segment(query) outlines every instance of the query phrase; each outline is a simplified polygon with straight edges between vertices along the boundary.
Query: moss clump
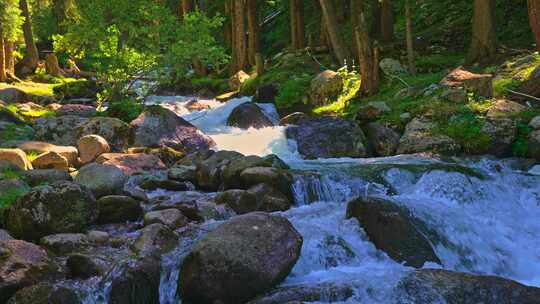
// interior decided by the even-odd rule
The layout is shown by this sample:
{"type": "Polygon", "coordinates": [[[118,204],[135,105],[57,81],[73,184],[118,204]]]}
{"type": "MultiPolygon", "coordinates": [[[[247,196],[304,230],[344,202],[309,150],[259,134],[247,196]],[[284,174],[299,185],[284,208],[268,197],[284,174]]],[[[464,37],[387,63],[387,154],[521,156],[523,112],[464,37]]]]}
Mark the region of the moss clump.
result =
{"type": "Polygon", "coordinates": [[[109,117],[117,118],[124,121],[124,122],[129,123],[138,117],[142,112],[143,108],[140,102],[134,99],[126,98],[121,100],[112,102],[110,103],[108,108],[103,114],[109,117]]]}
{"type": "Polygon", "coordinates": [[[299,77],[301,78],[292,79],[287,81],[283,83],[276,98],[276,106],[281,109],[289,109],[306,103],[305,100],[306,93],[309,89],[309,86],[311,81],[311,77],[299,77]]]}
{"type": "Polygon", "coordinates": [[[54,96],[59,100],[63,99],[82,98],[95,98],[99,88],[98,84],[94,81],[84,80],[76,80],[78,81],[66,82],[53,88],[54,96]]]}

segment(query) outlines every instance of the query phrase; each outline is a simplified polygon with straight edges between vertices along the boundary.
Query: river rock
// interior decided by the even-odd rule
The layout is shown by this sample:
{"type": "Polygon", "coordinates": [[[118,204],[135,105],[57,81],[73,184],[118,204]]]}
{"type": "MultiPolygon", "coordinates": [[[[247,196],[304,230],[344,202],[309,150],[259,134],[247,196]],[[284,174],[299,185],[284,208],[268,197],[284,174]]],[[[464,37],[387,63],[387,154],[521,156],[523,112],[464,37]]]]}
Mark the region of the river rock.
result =
{"type": "Polygon", "coordinates": [[[30,186],[34,187],[43,184],[48,184],[59,181],[72,181],[72,178],[68,172],[54,169],[35,169],[33,170],[25,171],[23,174],[25,180],[30,186]]]}
{"type": "Polygon", "coordinates": [[[72,115],[89,118],[96,115],[97,111],[95,107],[87,105],[77,104],[65,104],[60,107],[60,108],[56,110],[56,114],[59,116],[72,115]]]}
{"type": "Polygon", "coordinates": [[[87,122],[89,118],[71,115],[65,115],[67,116],[51,117],[43,117],[36,120],[34,127],[36,134],[36,139],[42,141],[48,142],[56,145],[67,146],[74,146],[77,144],[78,136],[76,131],[79,126],[87,122]]]}
{"type": "MultiPolygon", "coordinates": [[[[108,303],[113,304],[160,304],[160,287],[161,261],[158,257],[152,256],[146,256],[134,260],[122,261],[120,268],[121,273],[114,277],[110,283],[109,299],[108,303]]],[[[103,281],[104,284],[109,282],[103,281]]]]}
{"type": "Polygon", "coordinates": [[[39,283],[39,284],[27,287],[20,290],[6,303],[9,304],[77,304],[81,303],[80,299],[76,292],[66,287],[56,286],[46,283],[39,283]]]}
{"type": "Polygon", "coordinates": [[[46,236],[40,239],[40,244],[47,249],[55,254],[59,255],[63,255],[74,252],[82,250],[89,246],[89,240],[85,234],[77,233],[63,233],[61,234],[55,234],[46,236]]]}
{"type": "Polygon", "coordinates": [[[275,103],[275,99],[276,97],[279,93],[279,87],[277,84],[271,83],[269,84],[265,84],[263,85],[258,87],[252,101],[254,102],[261,103],[275,103]]]}
{"type": "Polygon", "coordinates": [[[6,161],[14,165],[23,170],[29,170],[33,169],[32,164],[28,161],[26,153],[23,150],[19,149],[0,149],[0,161],[6,161]]]}
{"type": "Polygon", "coordinates": [[[302,112],[294,112],[282,118],[279,123],[280,126],[284,126],[289,125],[291,124],[296,125],[300,124],[302,121],[306,121],[309,120],[309,116],[306,114],[302,112]]]}
{"type": "Polygon", "coordinates": [[[299,153],[307,159],[349,157],[363,157],[367,156],[366,141],[365,135],[356,122],[339,118],[325,117],[305,120],[300,120],[299,125],[289,126],[286,131],[287,138],[295,140],[297,144],[299,153]]]}
{"type": "MultiPolygon", "coordinates": [[[[540,65],[531,72],[527,80],[522,83],[516,90],[517,91],[531,96],[540,97],[540,65]]],[[[514,95],[512,98],[516,100],[523,101],[529,101],[530,98],[523,96],[518,95],[514,95]]]]}
{"type": "Polygon", "coordinates": [[[427,262],[441,263],[434,251],[429,241],[417,227],[418,220],[414,219],[407,210],[399,206],[392,202],[377,198],[371,197],[366,198],[359,198],[348,203],[347,211],[347,217],[357,219],[370,240],[374,244],[376,248],[387,253],[389,257],[400,263],[404,262],[408,266],[419,268],[427,262]]]}
{"type": "Polygon", "coordinates": [[[144,215],[144,224],[149,225],[157,223],[162,224],[168,227],[173,230],[179,228],[186,226],[190,221],[177,209],[164,209],[166,210],[153,211],[149,212],[144,215]]]}
{"type": "Polygon", "coordinates": [[[140,256],[158,256],[171,250],[178,244],[178,236],[169,228],[165,225],[158,223],[147,225],[147,226],[140,230],[140,234],[133,245],[133,250],[140,256]]]}
{"type": "Polygon", "coordinates": [[[519,103],[512,101],[504,99],[499,99],[490,107],[487,113],[487,117],[491,119],[498,119],[505,118],[510,119],[514,116],[526,110],[527,108],[519,103]]]}
{"type": "Polygon", "coordinates": [[[472,304],[483,303],[511,303],[530,304],[537,303],[540,298],[540,288],[529,287],[510,280],[492,276],[486,276],[455,272],[439,269],[421,269],[411,273],[401,280],[397,287],[402,291],[399,299],[405,303],[438,303],[442,300],[446,303],[472,304]]]}
{"type": "Polygon", "coordinates": [[[197,169],[195,166],[191,166],[175,165],[175,166],[168,170],[168,177],[169,179],[183,182],[187,181],[191,182],[195,182],[197,177],[196,176],[197,169]]]}
{"type": "Polygon", "coordinates": [[[95,162],[104,165],[113,166],[117,168],[123,172],[127,175],[132,175],[138,173],[142,173],[154,171],[159,170],[163,170],[167,168],[163,162],[155,155],[139,153],[140,154],[105,153],[100,155],[95,162]]]}
{"type": "Polygon", "coordinates": [[[382,115],[386,113],[391,112],[391,110],[385,102],[379,101],[371,101],[366,104],[361,106],[358,112],[358,119],[363,122],[370,122],[379,119],[382,115]]]}
{"type": "Polygon", "coordinates": [[[382,157],[395,155],[400,139],[400,135],[392,129],[380,123],[375,122],[367,124],[365,129],[366,131],[368,142],[372,149],[373,149],[377,156],[382,156],[382,157]]]}
{"type": "Polygon", "coordinates": [[[0,242],[0,303],[6,303],[7,300],[20,289],[36,283],[46,275],[54,271],[50,258],[45,250],[34,244],[19,240],[6,240],[0,242]]]}
{"type": "Polygon", "coordinates": [[[240,70],[232,76],[229,80],[229,88],[233,91],[239,91],[242,86],[242,84],[246,82],[250,77],[247,73],[241,70],[240,70]]]}
{"type": "Polygon", "coordinates": [[[343,80],[341,76],[337,72],[330,70],[325,70],[315,77],[311,82],[309,91],[310,103],[315,106],[321,106],[326,105],[332,102],[341,92],[343,88],[343,80]]]}
{"type": "Polygon", "coordinates": [[[69,168],[69,164],[67,159],[61,155],[55,152],[45,152],[38,155],[32,162],[32,167],[39,169],[54,169],[62,171],[67,171],[69,168]]]}
{"type": "Polygon", "coordinates": [[[91,192],[86,188],[74,183],[60,181],[52,184],[34,188],[29,192],[21,197],[10,207],[7,219],[6,227],[16,237],[32,241],[38,241],[41,237],[52,234],[63,233],[75,233],[80,232],[97,218],[96,202],[91,192]]]}
{"type": "Polygon", "coordinates": [[[95,160],[99,155],[110,152],[110,147],[107,141],[102,137],[98,135],[86,135],[79,139],[78,144],[78,150],[80,154],[80,161],[83,165],[91,162],[95,160]]]}
{"type": "Polygon", "coordinates": [[[12,103],[20,103],[28,101],[32,100],[31,99],[29,95],[28,95],[23,91],[17,88],[11,87],[3,89],[0,90],[0,100],[1,100],[9,104],[12,103]]]}
{"type": "Polygon", "coordinates": [[[131,197],[115,195],[105,196],[98,199],[97,204],[99,216],[98,217],[98,222],[102,224],[115,223],[121,223],[129,221],[136,221],[142,217],[143,210],[139,202],[131,197]]]}
{"type": "Polygon", "coordinates": [[[100,266],[96,262],[92,256],[81,254],[71,254],[66,261],[66,266],[69,270],[69,274],[72,278],[76,278],[87,279],[91,277],[99,275],[102,272],[100,266]]]}
{"type": "Polygon", "coordinates": [[[510,118],[496,118],[488,117],[485,122],[483,126],[481,131],[489,136],[490,142],[486,152],[493,155],[500,157],[508,156],[511,152],[512,145],[516,138],[518,130],[517,129],[517,122],[510,118]]]}
{"type": "Polygon", "coordinates": [[[256,196],[258,205],[256,210],[261,211],[271,212],[280,211],[285,211],[289,209],[293,205],[292,197],[284,193],[279,190],[274,186],[266,183],[262,183],[253,186],[247,190],[256,196]]]}
{"type": "Polygon", "coordinates": [[[251,213],[232,218],[224,223],[197,242],[182,263],[179,282],[179,289],[183,298],[189,301],[197,303],[242,303],[280,283],[289,274],[299,257],[302,244],[302,237],[285,218],[264,213],[251,213]]]}
{"type": "Polygon", "coordinates": [[[463,87],[469,91],[473,92],[480,96],[491,98],[493,95],[493,76],[489,74],[477,74],[470,72],[466,70],[461,66],[460,66],[447,75],[440,83],[443,86],[452,88],[457,87],[463,87]]]}
{"type": "Polygon", "coordinates": [[[193,152],[200,150],[208,149],[215,145],[214,141],[209,137],[205,135],[194,126],[171,111],[160,106],[149,106],[138,118],[131,122],[132,132],[132,146],[157,147],[168,146],[178,151],[193,152]]]}
{"type": "Polygon", "coordinates": [[[219,151],[214,153],[208,158],[196,161],[197,169],[196,173],[197,179],[197,185],[201,188],[205,190],[212,191],[217,191],[220,187],[222,183],[222,172],[225,168],[232,160],[236,159],[243,158],[243,155],[237,152],[231,151],[219,151]]]}
{"type": "Polygon", "coordinates": [[[147,154],[155,156],[161,160],[167,167],[171,167],[186,155],[182,151],[177,151],[169,147],[161,147],[157,148],[128,148],[128,154],[147,154]]]}
{"type": "Polygon", "coordinates": [[[162,189],[172,191],[183,191],[194,190],[194,186],[189,182],[181,182],[173,180],[153,178],[148,178],[150,179],[145,180],[139,184],[139,187],[144,190],[153,191],[157,189],[162,189]]]}
{"type": "Polygon", "coordinates": [[[96,117],[87,121],[78,127],[76,131],[79,138],[81,138],[87,135],[98,135],[105,139],[110,146],[111,150],[115,152],[122,152],[127,148],[130,135],[130,126],[126,123],[119,119],[110,117],[96,117]]]}
{"type": "Polygon", "coordinates": [[[109,241],[110,237],[110,236],[107,232],[94,230],[92,230],[87,232],[87,236],[90,242],[96,244],[101,245],[105,244],[109,241]]]}
{"type": "Polygon", "coordinates": [[[535,117],[528,123],[529,127],[533,130],[540,130],[540,115],[535,117]]]}
{"type": "Polygon", "coordinates": [[[333,303],[347,303],[349,299],[355,294],[354,288],[347,284],[319,283],[318,284],[302,285],[291,285],[283,287],[279,287],[247,303],[250,304],[281,304],[285,303],[290,304],[302,304],[306,302],[310,303],[314,302],[333,303]]]}
{"type": "Polygon", "coordinates": [[[78,152],[77,148],[73,146],[60,146],[51,144],[46,142],[32,141],[27,141],[16,144],[18,148],[26,152],[36,152],[38,153],[53,152],[57,153],[67,159],[70,166],[74,166],[77,164],[78,152]]]}
{"type": "Polygon", "coordinates": [[[258,129],[267,127],[271,127],[274,125],[271,120],[267,117],[258,105],[254,103],[249,102],[240,105],[233,109],[227,120],[227,125],[237,127],[243,129],[255,128],[258,129]]]}
{"type": "Polygon", "coordinates": [[[75,182],[84,186],[91,190],[97,198],[109,195],[121,194],[125,183],[127,181],[127,177],[122,170],[114,166],[94,163],[91,163],[81,168],[78,172],[74,180],[75,182]]]}
{"type": "Polygon", "coordinates": [[[451,87],[445,89],[440,96],[442,99],[456,103],[466,103],[470,100],[469,99],[468,93],[466,89],[461,87],[451,87]]]}
{"type": "Polygon", "coordinates": [[[528,150],[529,148],[529,156],[537,160],[540,160],[540,129],[535,131],[534,131],[529,134],[529,145],[528,150]]]}
{"type": "Polygon", "coordinates": [[[256,195],[246,190],[232,189],[223,192],[217,195],[215,199],[216,203],[221,204],[227,205],[232,209],[238,214],[243,214],[251,212],[258,211],[259,205],[256,195]]]}
{"type": "Polygon", "coordinates": [[[455,154],[459,152],[461,148],[453,139],[445,135],[435,133],[436,124],[433,122],[424,118],[417,117],[407,124],[405,131],[400,140],[397,152],[399,154],[411,154],[423,152],[432,152],[446,154],[455,154]]]}

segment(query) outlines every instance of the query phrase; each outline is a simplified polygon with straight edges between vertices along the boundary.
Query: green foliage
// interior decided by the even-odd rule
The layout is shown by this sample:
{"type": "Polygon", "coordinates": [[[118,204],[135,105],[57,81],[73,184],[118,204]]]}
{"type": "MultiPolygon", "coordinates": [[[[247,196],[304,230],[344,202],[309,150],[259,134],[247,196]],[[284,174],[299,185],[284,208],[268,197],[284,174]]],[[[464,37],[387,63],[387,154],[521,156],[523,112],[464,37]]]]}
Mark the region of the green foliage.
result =
{"type": "Polygon", "coordinates": [[[337,71],[340,76],[341,76],[343,84],[343,88],[335,101],[329,105],[321,107],[314,109],[314,113],[318,114],[329,113],[342,113],[347,106],[350,100],[356,97],[359,90],[361,86],[361,77],[357,71],[349,71],[347,67],[343,67],[337,71]]]}
{"type": "Polygon", "coordinates": [[[222,78],[216,78],[206,76],[202,77],[197,77],[191,78],[191,83],[195,91],[206,90],[211,90],[212,92],[219,93],[226,92],[229,88],[228,79],[222,78]]]}
{"type": "Polygon", "coordinates": [[[526,157],[528,156],[529,146],[529,141],[528,136],[531,131],[530,127],[526,124],[522,122],[518,122],[517,127],[518,130],[516,139],[512,145],[512,152],[514,156],[522,157],[526,157]]]}
{"type": "Polygon", "coordinates": [[[110,117],[114,117],[122,120],[128,123],[137,118],[142,112],[142,105],[137,100],[133,99],[126,98],[124,99],[110,102],[109,106],[104,114],[110,117]]]}
{"type": "Polygon", "coordinates": [[[304,103],[305,94],[309,90],[309,86],[311,81],[311,77],[299,77],[301,78],[291,79],[283,83],[280,88],[279,93],[276,97],[276,106],[281,109],[285,109],[300,105],[304,103]]]}
{"type": "Polygon", "coordinates": [[[71,82],[67,82],[55,87],[54,87],[53,91],[56,98],[59,99],[85,98],[95,98],[99,88],[95,81],[89,81],[84,79],[71,82]]]}
{"type": "Polygon", "coordinates": [[[0,210],[3,210],[9,208],[18,198],[22,196],[28,192],[28,189],[22,188],[16,188],[12,189],[8,189],[6,192],[0,194],[0,210]]]}
{"type": "Polygon", "coordinates": [[[463,62],[463,54],[459,53],[449,52],[442,53],[436,53],[422,56],[418,56],[415,61],[418,72],[424,73],[428,73],[439,72],[446,68],[454,68],[459,65],[463,62]]]}
{"type": "Polygon", "coordinates": [[[9,41],[16,41],[22,32],[21,27],[25,19],[21,15],[21,11],[19,8],[19,0],[2,0],[0,3],[0,24],[2,27],[2,32],[3,38],[9,41]]]}
{"type": "Polygon", "coordinates": [[[22,177],[22,174],[18,171],[14,170],[11,168],[8,167],[3,169],[2,170],[0,173],[0,176],[5,179],[18,179],[22,177]]]}
{"type": "Polygon", "coordinates": [[[521,83],[521,81],[511,78],[505,78],[501,77],[501,78],[494,80],[493,83],[494,96],[497,97],[502,97],[507,95],[508,94],[507,90],[512,90],[518,87],[521,83]]]}
{"type": "Polygon", "coordinates": [[[477,154],[485,152],[487,148],[490,144],[491,140],[488,134],[481,131],[484,123],[483,118],[470,111],[465,109],[461,109],[461,112],[451,117],[451,118],[447,123],[439,121],[440,128],[439,132],[452,138],[461,145],[465,153],[472,154],[477,154]]]}

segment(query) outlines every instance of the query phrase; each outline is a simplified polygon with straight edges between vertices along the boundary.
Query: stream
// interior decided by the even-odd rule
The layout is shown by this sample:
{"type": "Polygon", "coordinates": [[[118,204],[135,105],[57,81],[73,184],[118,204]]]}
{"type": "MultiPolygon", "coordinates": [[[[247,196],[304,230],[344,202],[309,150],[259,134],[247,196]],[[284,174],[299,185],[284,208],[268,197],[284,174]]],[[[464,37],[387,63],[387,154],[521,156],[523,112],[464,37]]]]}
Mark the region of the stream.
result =
{"type": "MultiPolygon", "coordinates": [[[[494,275],[514,280],[526,285],[540,287],[540,176],[528,173],[519,159],[498,160],[493,158],[458,159],[454,158],[444,161],[426,156],[412,155],[383,158],[302,160],[293,142],[285,138],[285,126],[244,130],[226,126],[226,120],[233,109],[242,103],[250,102],[250,98],[233,99],[224,104],[211,100],[198,99],[208,109],[191,112],[185,107],[191,97],[152,96],[147,99],[147,104],[158,104],[171,110],[190,122],[214,139],[218,150],[234,150],[247,155],[260,155],[276,154],[297,172],[316,172],[317,175],[297,174],[294,183],[295,206],[288,211],[277,213],[288,219],[301,234],[304,240],[300,258],[290,274],[280,287],[319,288],[323,301],[317,303],[398,303],[400,291],[397,285],[402,277],[414,269],[395,262],[371,243],[355,219],[346,219],[345,214],[348,201],[362,195],[376,195],[392,200],[410,210],[414,216],[426,223],[431,233],[427,235],[443,265],[428,263],[423,268],[441,268],[455,271],[494,275]],[[373,168],[380,168],[376,177],[368,174],[373,168]],[[449,167],[459,167],[467,170],[445,170],[449,167]]],[[[160,304],[180,304],[176,289],[181,260],[190,244],[181,243],[177,249],[163,257],[160,290],[160,304]]],[[[272,104],[262,104],[261,109],[277,124],[280,118],[272,104]]],[[[100,297],[88,297],[86,303],[106,302],[106,292],[100,297]]]]}

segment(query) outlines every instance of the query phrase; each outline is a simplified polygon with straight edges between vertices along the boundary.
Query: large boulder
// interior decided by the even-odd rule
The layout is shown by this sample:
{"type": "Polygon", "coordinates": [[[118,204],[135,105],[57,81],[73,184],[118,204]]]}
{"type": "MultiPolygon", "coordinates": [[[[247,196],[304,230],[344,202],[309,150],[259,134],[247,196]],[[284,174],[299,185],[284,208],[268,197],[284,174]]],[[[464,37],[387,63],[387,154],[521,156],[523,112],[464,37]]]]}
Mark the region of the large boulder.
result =
{"type": "MultiPolygon", "coordinates": [[[[161,265],[159,257],[147,256],[142,258],[128,261],[120,261],[119,271],[121,271],[118,275],[111,278],[108,303],[113,304],[160,304],[160,283],[161,265]]],[[[106,279],[103,284],[109,283],[106,279]]]]}
{"type": "Polygon", "coordinates": [[[86,135],[79,139],[78,144],[78,148],[80,155],[80,161],[83,165],[91,162],[95,160],[99,156],[105,153],[109,153],[111,149],[107,141],[102,137],[98,135],[86,135]]]}
{"type": "Polygon", "coordinates": [[[130,126],[126,123],[119,119],[110,117],[96,117],[87,121],[79,126],[76,131],[79,138],[81,138],[87,135],[98,135],[105,139],[110,146],[111,150],[115,152],[122,152],[127,148],[130,134],[130,126]]]}
{"type": "Polygon", "coordinates": [[[440,260],[435,253],[429,241],[417,227],[418,220],[412,217],[407,209],[399,206],[392,202],[377,198],[368,197],[366,198],[359,198],[348,203],[347,211],[347,217],[357,219],[370,240],[378,249],[386,252],[388,256],[400,263],[404,262],[405,265],[420,268],[427,262],[434,262],[440,264],[440,260]]]}
{"type": "Polygon", "coordinates": [[[5,161],[9,163],[14,165],[23,170],[28,170],[33,169],[32,165],[28,159],[26,154],[23,150],[19,149],[0,149],[0,161],[5,161]]]}
{"type": "Polygon", "coordinates": [[[302,237],[285,218],[264,213],[251,213],[232,218],[221,225],[215,230],[209,233],[201,240],[197,242],[182,263],[179,282],[179,288],[183,299],[196,303],[242,303],[263,292],[267,291],[282,281],[289,273],[299,257],[302,244],[302,237]]]}
{"type": "Polygon", "coordinates": [[[30,192],[19,198],[11,207],[8,211],[8,216],[6,222],[7,229],[16,237],[32,241],[38,241],[41,237],[52,234],[63,233],[74,233],[83,231],[89,224],[93,223],[97,216],[96,202],[91,192],[86,188],[71,182],[57,182],[52,184],[33,188],[30,192]]]}
{"type": "Polygon", "coordinates": [[[453,139],[445,135],[435,133],[436,124],[433,122],[424,118],[419,118],[417,117],[407,124],[405,131],[400,140],[397,152],[399,154],[412,154],[422,152],[433,152],[445,154],[455,154],[459,152],[461,148],[453,139]]]}
{"type": "Polygon", "coordinates": [[[332,102],[341,92],[343,88],[343,80],[341,76],[337,72],[330,70],[325,70],[318,75],[311,81],[309,93],[310,103],[315,106],[321,106],[326,105],[332,102]]]}
{"type": "Polygon", "coordinates": [[[36,139],[42,141],[48,142],[56,145],[69,146],[76,146],[78,139],[77,128],[88,121],[88,118],[71,115],[65,115],[67,116],[51,117],[45,117],[37,119],[34,126],[36,133],[36,139]]]}
{"type": "Polygon", "coordinates": [[[260,129],[258,128],[270,127],[274,125],[271,120],[267,117],[258,105],[254,103],[244,103],[234,108],[227,120],[227,125],[236,127],[244,129],[253,128],[260,129]]]}
{"type": "Polygon", "coordinates": [[[489,136],[490,140],[488,147],[486,152],[493,155],[500,157],[509,156],[511,152],[512,145],[516,138],[518,130],[516,121],[510,118],[494,118],[488,117],[485,122],[481,130],[481,131],[489,136]]]}
{"type": "Polygon", "coordinates": [[[540,129],[534,131],[529,134],[529,148],[528,146],[529,152],[529,156],[537,160],[540,160],[540,129]]]}
{"type": "Polygon", "coordinates": [[[165,146],[170,147],[178,151],[193,152],[200,150],[208,149],[215,145],[214,141],[209,137],[205,135],[194,126],[171,111],[159,106],[149,106],[138,118],[131,122],[132,132],[132,145],[142,147],[160,147],[165,146]]]}
{"type": "Polygon", "coordinates": [[[373,122],[368,124],[365,128],[369,145],[374,151],[377,156],[389,156],[394,155],[397,149],[400,140],[400,136],[397,132],[390,128],[380,123],[373,122]]]}
{"type": "MultiPolygon", "coordinates": [[[[531,73],[527,80],[520,85],[516,90],[517,91],[531,96],[540,97],[540,66],[537,66],[531,73]]],[[[514,95],[513,99],[521,101],[527,101],[531,99],[524,96],[518,95],[514,95]]]]}
{"type": "Polygon", "coordinates": [[[23,91],[17,88],[11,87],[9,88],[1,89],[0,92],[0,100],[1,100],[9,104],[12,103],[22,103],[27,101],[31,101],[31,97],[23,91]]]}
{"type": "Polygon", "coordinates": [[[20,290],[6,303],[9,304],[78,304],[82,302],[75,291],[66,287],[52,285],[48,283],[39,283],[39,284],[27,287],[20,290]]]}
{"type": "Polygon", "coordinates": [[[490,99],[493,95],[493,76],[489,74],[477,74],[470,72],[466,70],[460,66],[447,75],[441,82],[441,85],[446,87],[453,88],[457,88],[462,87],[469,91],[476,93],[476,94],[490,99]]]}
{"type": "Polygon", "coordinates": [[[73,146],[60,146],[51,144],[46,142],[34,141],[23,141],[25,142],[18,143],[17,146],[20,149],[28,153],[31,152],[36,152],[40,154],[47,152],[54,152],[66,158],[70,166],[77,164],[78,152],[77,148],[73,146]]]}
{"type": "Polygon", "coordinates": [[[40,244],[47,249],[57,255],[62,255],[83,250],[89,246],[89,241],[88,237],[84,234],[80,233],[63,233],[59,234],[54,234],[46,236],[40,239],[40,244]]]}
{"type": "Polygon", "coordinates": [[[78,172],[74,180],[75,182],[84,186],[91,190],[97,198],[109,195],[120,194],[122,193],[124,185],[127,180],[127,177],[123,171],[114,166],[91,163],[81,168],[78,172]]]}
{"type": "Polygon", "coordinates": [[[124,196],[113,195],[102,197],[97,201],[97,205],[99,213],[98,222],[103,224],[114,223],[123,223],[129,221],[136,221],[142,217],[143,209],[138,201],[130,197],[124,196]]]}
{"type": "Polygon", "coordinates": [[[20,289],[36,283],[46,275],[54,271],[50,258],[45,250],[34,244],[19,240],[6,240],[0,242],[0,303],[4,303],[20,289]]]}
{"type": "Polygon", "coordinates": [[[281,211],[285,211],[291,208],[292,204],[293,204],[292,197],[287,195],[271,184],[265,183],[254,185],[254,186],[248,189],[248,191],[256,196],[257,200],[257,209],[255,210],[262,211],[270,212],[281,211]]]}
{"type": "Polygon", "coordinates": [[[455,272],[439,269],[421,269],[410,273],[399,282],[398,287],[400,291],[400,299],[405,303],[446,303],[459,304],[496,303],[511,303],[530,304],[537,303],[540,298],[540,288],[531,287],[506,279],[493,276],[474,275],[472,274],[455,272]]]}
{"type": "Polygon", "coordinates": [[[163,162],[156,155],[140,153],[138,154],[106,153],[100,155],[96,160],[97,163],[104,165],[113,166],[117,168],[123,172],[127,175],[133,175],[133,174],[159,170],[163,170],[167,168],[163,162]]]}
{"type": "Polygon", "coordinates": [[[95,107],[87,105],[77,104],[64,104],[66,105],[62,105],[56,110],[56,114],[59,116],[72,115],[89,118],[96,115],[97,111],[95,107]]]}
{"type": "Polygon", "coordinates": [[[44,184],[50,184],[59,181],[72,181],[72,178],[68,172],[54,169],[36,169],[32,170],[26,171],[23,174],[25,180],[29,185],[33,187],[38,186],[44,184]]]}
{"type": "Polygon", "coordinates": [[[366,104],[362,105],[359,110],[357,115],[358,119],[364,122],[368,122],[375,121],[381,117],[385,113],[391,112],[391,110],[385,102],[379,101],[371,101],[366,104]]]}
{"type": "Polygon", "coordinates": [[[38,155],[32,162],[32,166],[37,169],[54,169],[64,171],[68,171],[69,167],[68,160],[63,156],[56,152],[45,152],[38,155]]]}
{"type": "Polygon", "coordinates": [[[366,141],[365,135],[356,122],[339,118],[323,117],[324,118],[304,119],[299,121],[297,125],[291,125],[287,128],[286,133],[287,137],[296,141],[299,153],[307,159],[324,158],[351,157],[363,157],[367,156],[366,141]]]}
{"type": "Polygon", "coordinates": [[[243,214],[252,212],[259,211],[259,206],[256,195],[246,190],[233,189],[222,192],[216,196],[215,201],[219,204],[223,204],[228,206],[232,209],[238,214],[243,214]]]}
{"type": "Polygon", "coordinates": [[[511,118],[519,114],[527,109],[527,107],[519,103],[509,100],[503,99],[499,99],[490,107],[487,113],[487,117],[493,119],[507,118],[511,118]]]}
{"type": "Polygon", "coordinates": [[[183,215],[182,212],[177,209],[165,209],[163,210],[153,211],[149,212],[144,215],[144,224],[147,225],[156,224],[154,223],[162,224],[174,230],[175,229],[186,226],[189,222],[188,218],[183,215]]]}

